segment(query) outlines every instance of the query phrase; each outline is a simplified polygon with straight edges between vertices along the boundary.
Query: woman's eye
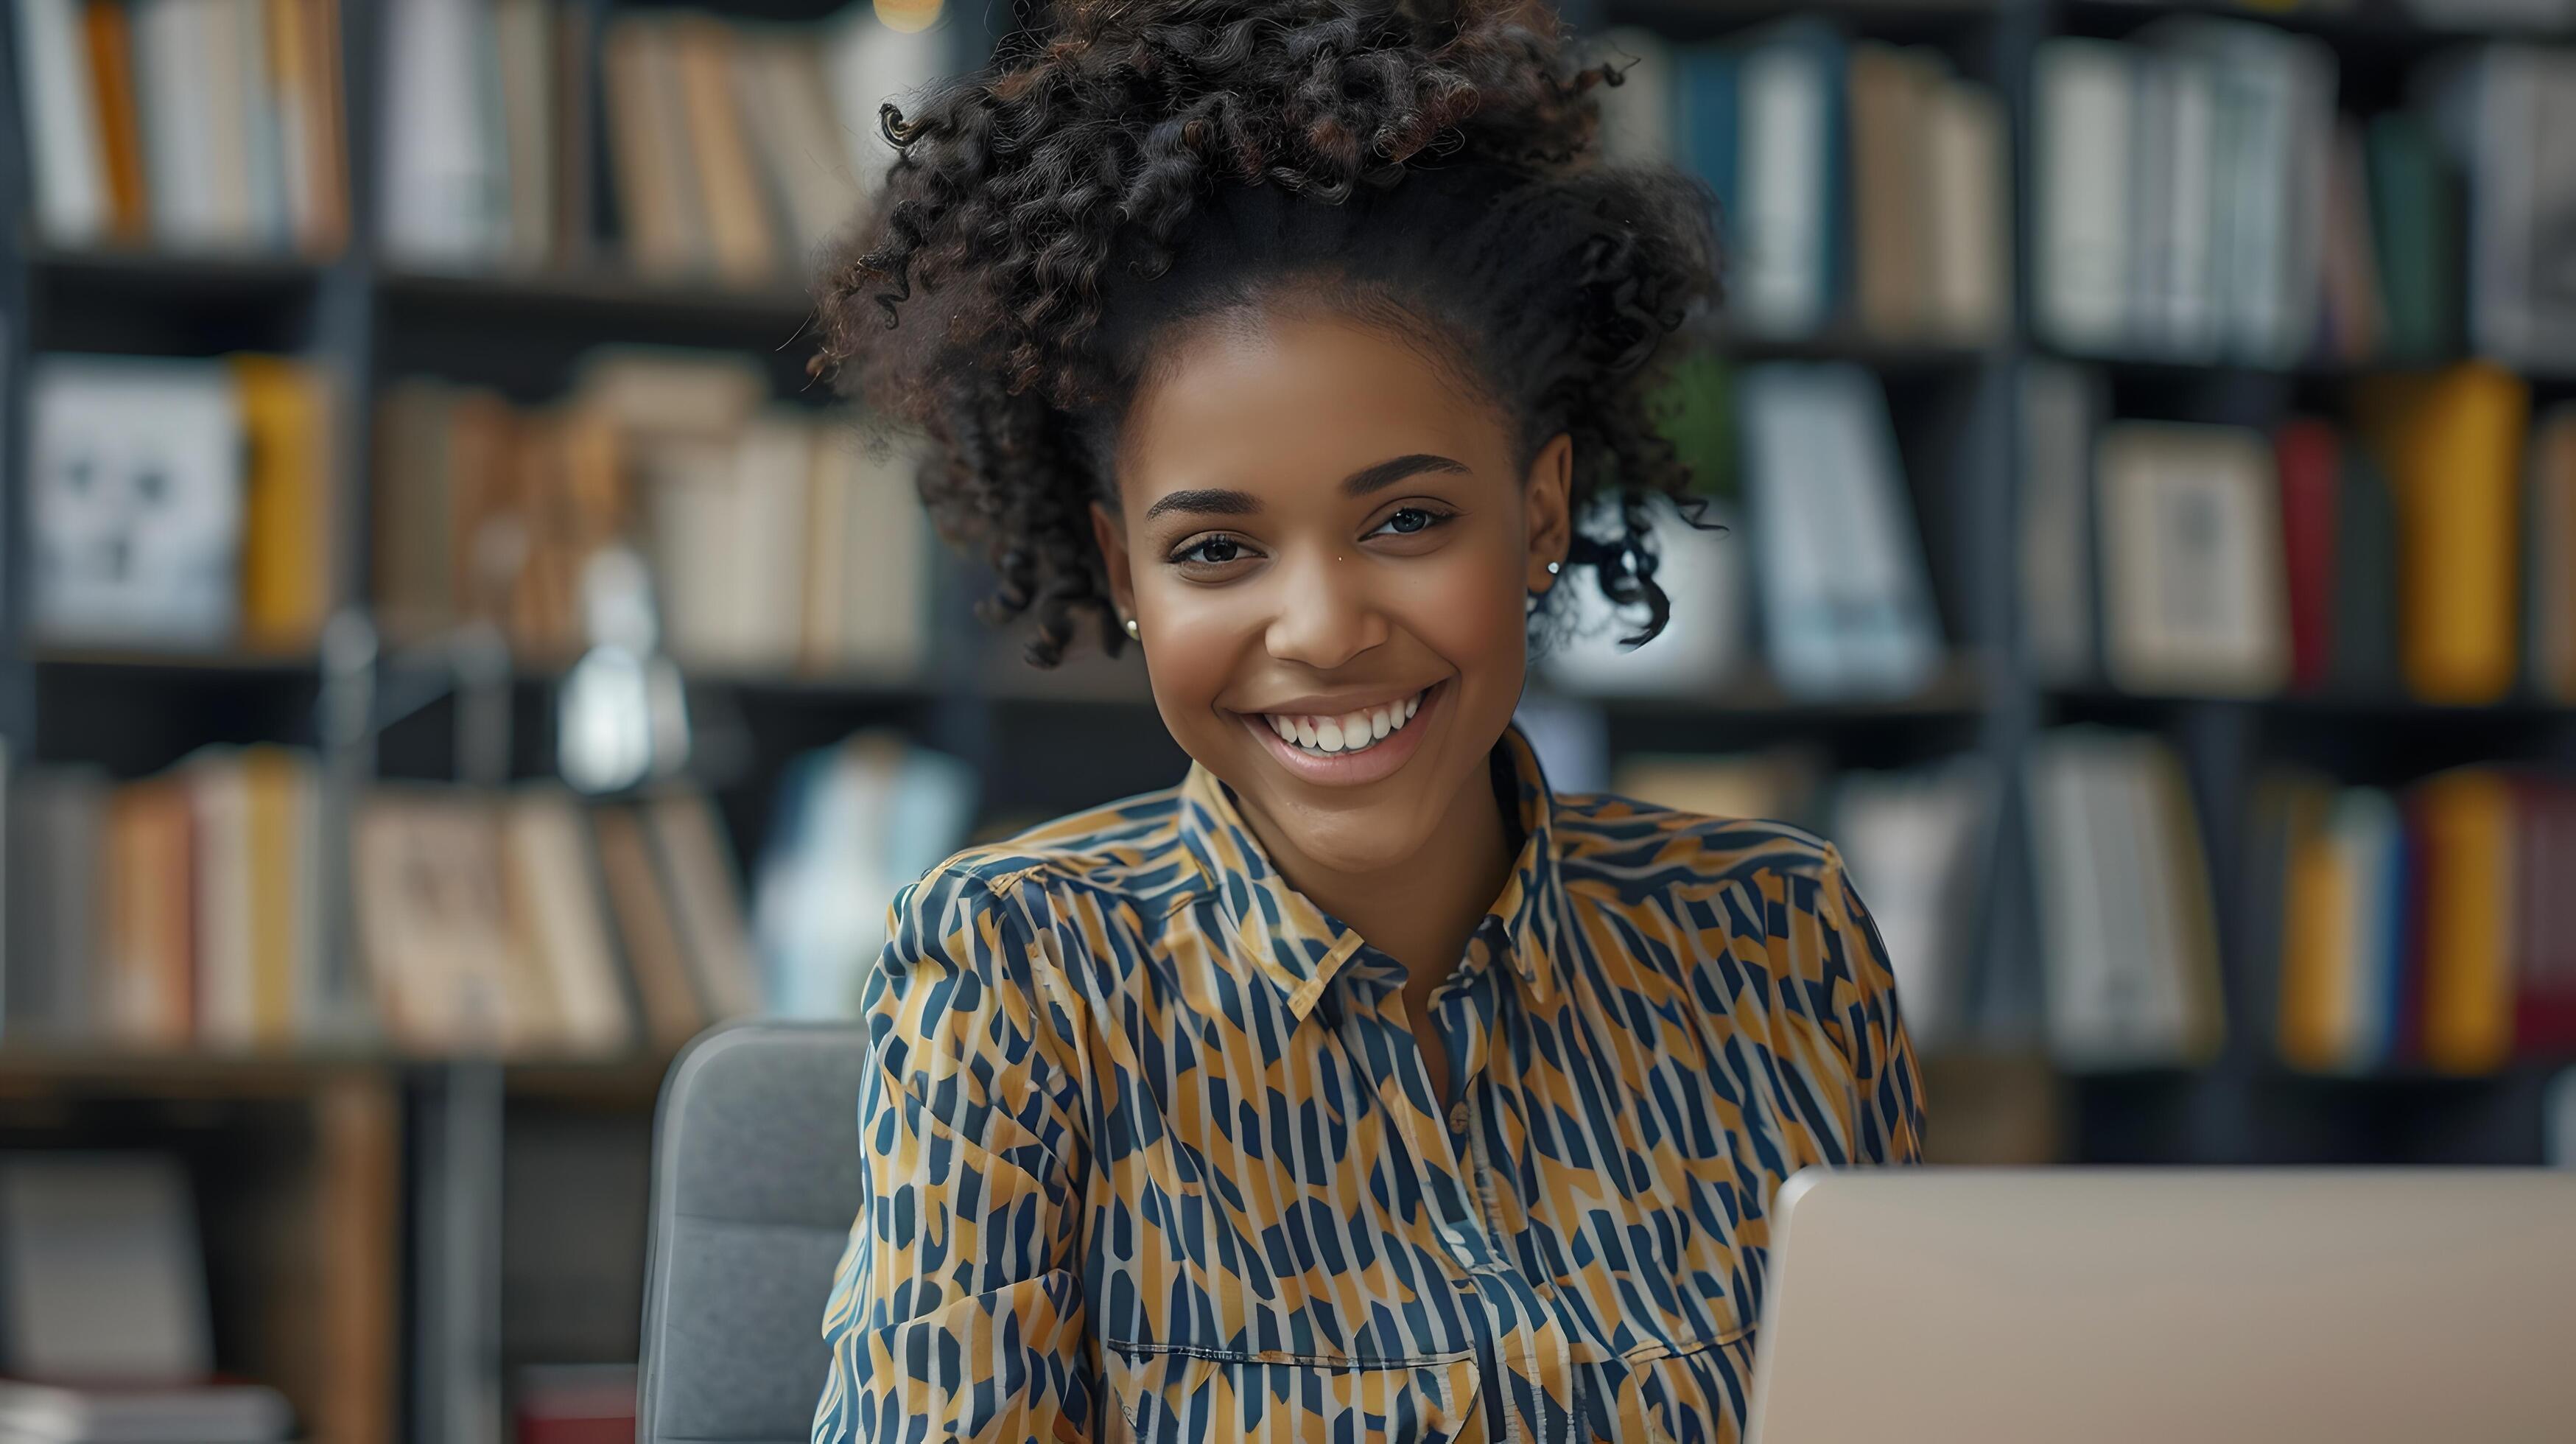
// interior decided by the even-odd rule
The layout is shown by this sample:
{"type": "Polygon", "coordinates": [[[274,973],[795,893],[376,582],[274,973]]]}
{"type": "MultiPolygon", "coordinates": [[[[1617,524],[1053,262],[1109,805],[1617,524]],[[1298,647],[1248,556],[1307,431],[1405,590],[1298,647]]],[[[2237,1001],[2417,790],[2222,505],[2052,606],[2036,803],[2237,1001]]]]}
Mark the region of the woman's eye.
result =
{"type": "Polygon", "coordinates": [[[1428,530],[1446,518],[1425,508],[1399,508],[1381,524],[1380,530],[1398,535],[1409,535],[1428,530]]]}
{"type": "Polygon", "coordinates": [[[1182,562],[1210,565],[1223,565],[1238,559],[1243,554],[1240,544],[1231,538],[1215,537],[1198,543],[1180,552],[1176,559],[1182,562]]]}

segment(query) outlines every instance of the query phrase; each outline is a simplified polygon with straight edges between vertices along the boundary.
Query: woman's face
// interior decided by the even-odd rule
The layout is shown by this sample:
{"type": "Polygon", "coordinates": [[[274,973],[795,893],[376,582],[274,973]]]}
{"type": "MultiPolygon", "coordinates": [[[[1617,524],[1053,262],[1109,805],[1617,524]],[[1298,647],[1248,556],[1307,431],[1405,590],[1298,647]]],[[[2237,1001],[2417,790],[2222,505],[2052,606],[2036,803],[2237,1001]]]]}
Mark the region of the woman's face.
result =
{"type": "Polygon", "coordinates": [[[1515,710],[1524,680],[1526,598],[1546,589],[1567,545],[1571,441],[1560,435],[1526,469],[1516,464],[1514,436],[1493,404],[1407,342],[1351,320],[1278,314],[1195,327],[1136,399],[1121,433],[1117,513],[1095,506],[1094,523],[1121,612],[1138,620],[1158,711],[1185,751],[1234,789],[1269,842],[1311,865],[1357,875],[1406,863],[1448,819],[1466,787],[1486,787],[1487,756],[1515,710]]]}

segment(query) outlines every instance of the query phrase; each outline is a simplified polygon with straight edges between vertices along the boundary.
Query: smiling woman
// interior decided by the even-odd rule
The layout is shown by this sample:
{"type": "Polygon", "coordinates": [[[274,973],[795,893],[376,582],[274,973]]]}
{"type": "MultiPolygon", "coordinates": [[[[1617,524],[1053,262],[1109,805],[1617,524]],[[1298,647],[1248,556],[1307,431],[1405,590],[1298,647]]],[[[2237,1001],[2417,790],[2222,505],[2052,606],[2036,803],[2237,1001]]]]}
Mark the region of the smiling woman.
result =
{"type": "Polygon", "coordinates": [[[1140,641],[1161,718],[1195,763],[1180,785],[957,856],[904,893],[864,1000],[873,1059],[859,1111],[867,1187],[824,1321],[834,1354],[815,1439],[1732,1440],[1743,1416],[1774,1189],[1798,1166],[1910,1160],[1921,1110],[1884,950],[1832,846],[1791,828],[1553,793],[1510,719],[1559,578],[1599,587],[1653,631],[1667,622],[1643,505],[1689,480],[1647,423],[1643,399],[1687,310],[1715,292],[1705,196],[1675,174],[1608,169],[1590,154],[1598,71],[1568,62],[1552,19],[1519,2],[1387,7],[1351,0],[1122,0],[1062,5],[1004,44],[993,67],[886,119],[900,152],[881,213],[826,290],[826,359],[872,407],[925,429],[936,444],[920,487],[949,534],[994,563],[997,614],[1035,613],[1032,661],[1052,665],[1092,617],[1101,646],[1140,641]]]}

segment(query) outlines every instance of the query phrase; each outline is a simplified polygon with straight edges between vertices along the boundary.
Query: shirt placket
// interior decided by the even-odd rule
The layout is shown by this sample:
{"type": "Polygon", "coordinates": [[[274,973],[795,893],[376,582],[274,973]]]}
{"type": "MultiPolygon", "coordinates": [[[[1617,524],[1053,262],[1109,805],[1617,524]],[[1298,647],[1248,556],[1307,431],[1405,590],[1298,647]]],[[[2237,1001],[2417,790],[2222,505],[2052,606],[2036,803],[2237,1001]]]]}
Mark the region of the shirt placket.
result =
{"type": "Polygon", "coordinates": [[[1495,1235],[1491,1191],[1496,1186],[1479,1133],[1493,1080],[1486,1076],[1497,1007],[1508,967],[1508,933],[1491,917],[1472,939],[1460,969],[1430,1000],[1431,1015],[1459,1080],[1459,1101],[1442,1113],[1401,996],[1401,968],[1384,959],[1384,985],[1347,1021],[1379,1032],[1378,1047],[1358,1052],[1396,1060],[1388,1075],[1370,1080],[1387,1115],[1398,1119],[1412,1147],[1426,1219],[1454,1266],[1462,1313],[1474,1331],[1492,1440],[1512,1444],[1572,1438],[1571,1363],[1549,1306],[1511,1262],[1495,1235]]]}

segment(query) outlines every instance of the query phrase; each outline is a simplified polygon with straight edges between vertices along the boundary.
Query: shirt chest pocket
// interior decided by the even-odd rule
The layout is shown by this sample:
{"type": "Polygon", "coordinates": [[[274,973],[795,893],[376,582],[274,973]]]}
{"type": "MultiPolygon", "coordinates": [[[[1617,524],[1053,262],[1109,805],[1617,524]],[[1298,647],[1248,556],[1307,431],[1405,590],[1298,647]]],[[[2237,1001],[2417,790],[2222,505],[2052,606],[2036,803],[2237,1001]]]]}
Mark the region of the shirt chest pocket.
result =
{"type": "Polygon", "coordinates": [[[1274,1354],[1232,1355],[1170,1349],[1145,1349],[1103,1342],[1102,1353],[1106,1386],[1127,1438],[1145,1444],[1397,1444],[1479,1444],[1487,1437],[1473,1353],[1380,1362],[1333,1361],[1274,1354]]]}

